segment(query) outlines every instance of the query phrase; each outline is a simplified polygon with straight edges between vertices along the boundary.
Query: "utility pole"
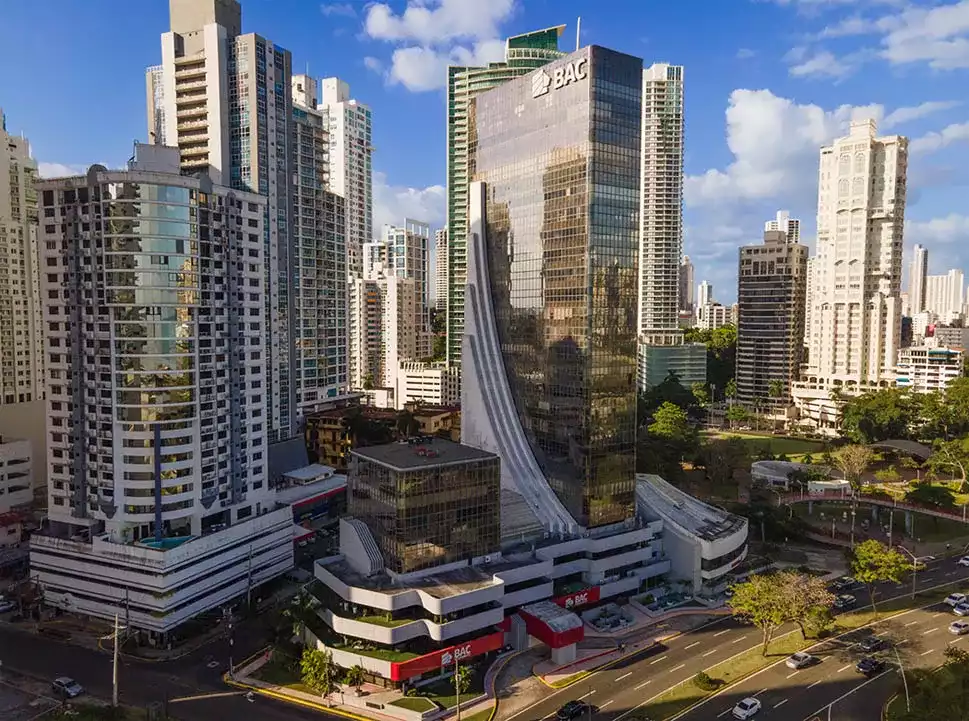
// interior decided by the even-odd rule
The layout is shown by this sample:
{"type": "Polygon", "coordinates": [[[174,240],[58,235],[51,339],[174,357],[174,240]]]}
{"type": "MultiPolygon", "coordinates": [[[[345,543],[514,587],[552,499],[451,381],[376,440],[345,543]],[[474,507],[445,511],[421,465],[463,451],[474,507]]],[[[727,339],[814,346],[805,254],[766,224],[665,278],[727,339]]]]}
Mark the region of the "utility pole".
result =
{"type": "Polygon", "coordinates": [[[888,534],[888,548],[891,549],[892,547],[893,523],[894,515],[894,507],[890,511],[890,516],[888,534]]]}
{"type": "Polygon", "coordinates": [[[116,612],[115,617],[114,634],[113,661],[112,680],[113,678],[112,700],[112,706],[117,708],[119,704],[118,669],[119,661],[119,638],[120,632],[124,627],[119,626],[119,616],[116,612]]]}
{"type": "Polygon", "coordinates": [[[899,654],[897,650],[897,645],[893,645],[893,647],[902,677],[906,700],[907,711],[911,712],[909,689],[908,690],[907,680],[902,662],[899,654]]]}
{"type": "Polygon", "coordinates": [[[252,578],[252,544],[250,541],[247,562],[247,608],[251,613],[251,600],[252,578]]]}
{"type": "Polygon", "coordinates": [[[455,653],[454,668],[454,682],[456,697],[456,717],[457,721],[460,721],[461,717],[460,691],[459,680],[459,662],[456,654],[455,653]]]}

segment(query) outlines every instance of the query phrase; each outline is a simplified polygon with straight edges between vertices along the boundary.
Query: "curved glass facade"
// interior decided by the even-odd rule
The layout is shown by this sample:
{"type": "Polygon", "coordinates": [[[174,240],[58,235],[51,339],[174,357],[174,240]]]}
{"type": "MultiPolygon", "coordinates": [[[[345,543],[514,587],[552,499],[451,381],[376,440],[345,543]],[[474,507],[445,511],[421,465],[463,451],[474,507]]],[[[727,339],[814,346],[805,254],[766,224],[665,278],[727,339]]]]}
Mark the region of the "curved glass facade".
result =
{"type": "Polygon", "coordinates": [[[603,526],[627,520],[634,514],[635,477],[637,284],[640,176],[642,60],[593,45],[474,99],[470,113],[472,180],[486,182],[487,259],[499,341],[518,416],[532,450],[552,489],[576,520],[584,526],[603,526]]]}

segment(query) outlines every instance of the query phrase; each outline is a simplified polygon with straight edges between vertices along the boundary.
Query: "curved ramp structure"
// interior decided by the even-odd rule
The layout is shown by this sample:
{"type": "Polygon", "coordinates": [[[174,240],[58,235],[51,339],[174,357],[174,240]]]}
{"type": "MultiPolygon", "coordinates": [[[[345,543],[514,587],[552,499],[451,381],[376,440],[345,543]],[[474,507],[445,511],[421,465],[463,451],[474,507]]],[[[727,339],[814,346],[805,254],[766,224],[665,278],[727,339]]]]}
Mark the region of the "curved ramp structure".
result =
{"type": "Polygon", "coordinates": [[[527,441],[512,397],[500,347],[490,287],[485,249],[485,187],[482,182],[471,183],[469,197],[468,280],[465,297],[465,329],[462,352],[462,443],[493,452],[501,456],[501,486],[521,495],[548,532],[565,535],[574,535],[583,531],[552,490],[527,441]]]}

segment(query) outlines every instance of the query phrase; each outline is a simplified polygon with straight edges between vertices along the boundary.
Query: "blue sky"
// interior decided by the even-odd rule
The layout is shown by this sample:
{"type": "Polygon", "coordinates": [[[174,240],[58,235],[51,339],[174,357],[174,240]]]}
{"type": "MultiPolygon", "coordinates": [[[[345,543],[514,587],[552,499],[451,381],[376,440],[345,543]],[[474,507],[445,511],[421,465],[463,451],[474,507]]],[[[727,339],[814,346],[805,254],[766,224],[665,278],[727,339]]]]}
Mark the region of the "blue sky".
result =
{"type": "MultiPolygon", "coordinates": [[[[445,110],[442,89],[448,59],[464,62],[494,60],[506,35],[558,24],[568,24],[563,45],[574,45],[577,16],[582,15],[582,42],[605,45],[656,62],[685,65],[687,134],[685,250],[697,264],[697,280],[712,280],[717,300],[734,300],[737,246],[760,239],[763,222],[783,207],[804,220],[804,238],[813,244],[818,147],[840,134],[853,115],[875,115],[884,134],[904,134],[912,139],[905,251],[919,241],[930,249],[930,273],[968,265],[969,239],[969,0],[682,0],[673,3],[638,0],[398,0],[317,3],[310,0],[243,0],[243,31],[260,33],[293,52],[294,69],[322,77],[337,75],[350,82],[352,94],[374,110],[375,226],[410,216],[441,226],[444,218],[445,110]]],[[[0,74],[0,101],[11,131],[26,133],[47,175],[99,162],[118,167],[130,154],[132,140],[145,138],[144,67],[159,62],[159,35],[167,29],[167,0],[8,0],[0,4],[0,41],[7,63],[20,65],[0,74]]]]}

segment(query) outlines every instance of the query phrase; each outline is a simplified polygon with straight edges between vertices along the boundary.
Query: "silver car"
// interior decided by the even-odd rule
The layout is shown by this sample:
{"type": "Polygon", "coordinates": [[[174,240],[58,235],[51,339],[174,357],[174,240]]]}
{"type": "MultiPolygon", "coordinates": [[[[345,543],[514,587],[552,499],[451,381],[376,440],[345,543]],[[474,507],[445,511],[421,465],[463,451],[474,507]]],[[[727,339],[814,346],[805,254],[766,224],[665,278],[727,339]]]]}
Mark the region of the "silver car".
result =
{"type": "Polygon", "coordinates": [[[69,677],[63,676],[55,679],[52,683],[52,687],[54,691],[68,698],[75,698],[85,692],[84,688],[77,682],[69,677]]]}

